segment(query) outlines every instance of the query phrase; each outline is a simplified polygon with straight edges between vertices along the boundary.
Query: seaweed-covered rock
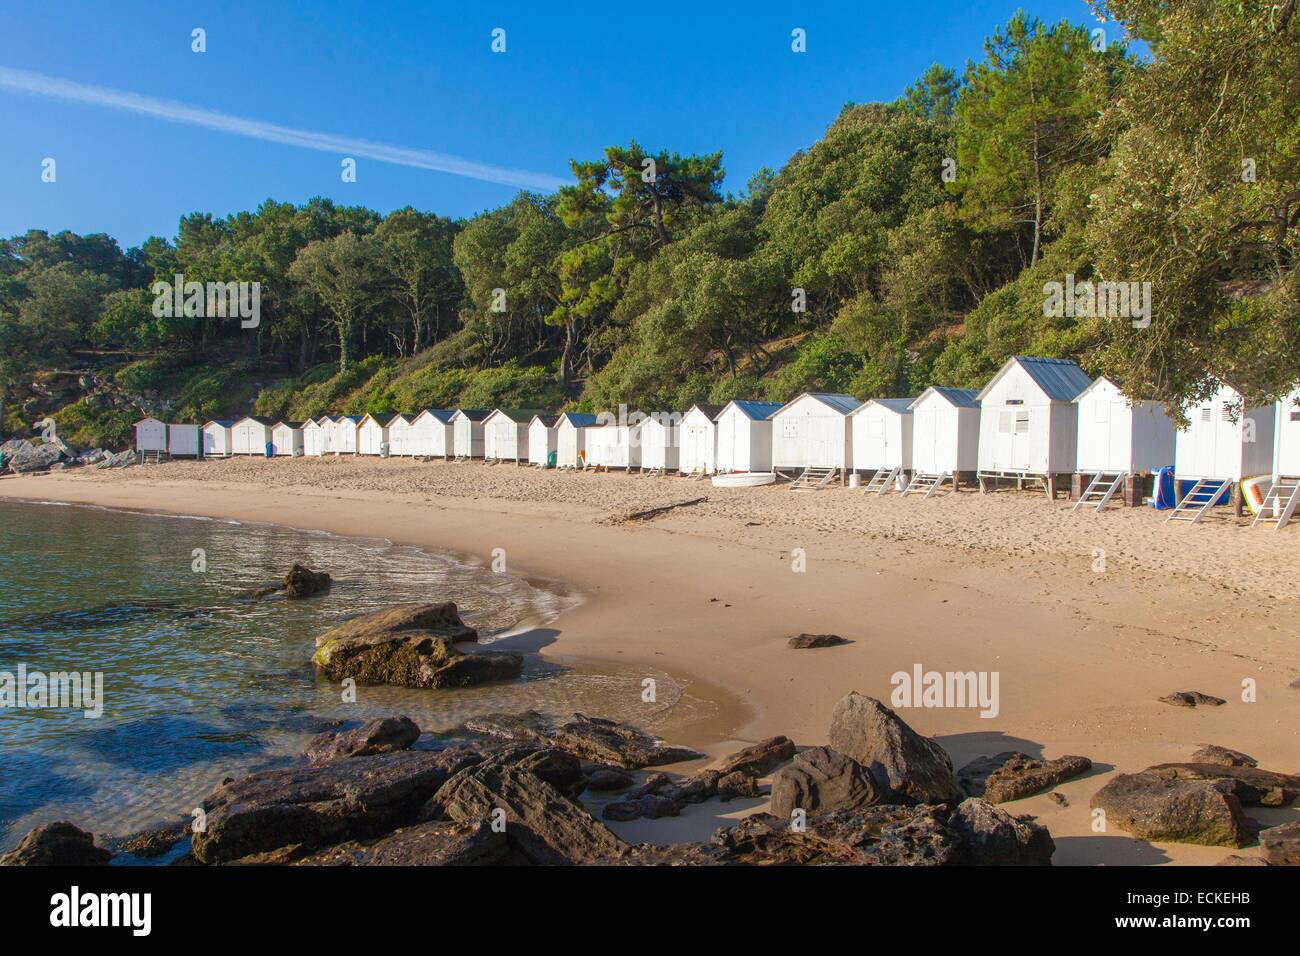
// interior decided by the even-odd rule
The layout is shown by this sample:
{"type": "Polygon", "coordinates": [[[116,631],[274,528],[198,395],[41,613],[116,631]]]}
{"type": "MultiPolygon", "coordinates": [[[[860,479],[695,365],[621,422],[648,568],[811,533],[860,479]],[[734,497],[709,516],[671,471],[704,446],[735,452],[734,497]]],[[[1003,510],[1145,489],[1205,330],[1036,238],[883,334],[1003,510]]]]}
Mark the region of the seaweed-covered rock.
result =
{"type": "Polygon", "coordinates": [[[0,866],[106,866],[112,857],[112,852],[94,845],[94,836],[67,821],[59,821],[36,827],[28,832],[14,850],[0,856],[0,866]]]}
{"type": "Polygon", "coordinates": [[[311,743],[304,754],[314,764],[342,758],[371,755],[406,750],[419,738],[421,730],[410,718],[403,716],[390,716],[371,720],[352,730],[341,732],[328,732],[318,735],[311,743]]]}
{"type": "Polygon", "coordinates": [[[331,584],[331,576],[326,572],[318,572],[299,564],[294,563],[282,582],[287,597],[291,599],[302,599],[327,590],[331,584]]]}

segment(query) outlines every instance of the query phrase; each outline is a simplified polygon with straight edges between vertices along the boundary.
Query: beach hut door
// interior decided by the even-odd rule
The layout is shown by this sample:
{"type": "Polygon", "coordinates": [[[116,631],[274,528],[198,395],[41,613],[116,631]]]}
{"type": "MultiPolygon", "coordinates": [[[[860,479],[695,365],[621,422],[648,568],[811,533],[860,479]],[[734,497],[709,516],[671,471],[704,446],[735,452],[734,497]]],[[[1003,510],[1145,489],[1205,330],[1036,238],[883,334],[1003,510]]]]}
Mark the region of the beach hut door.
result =
{"type": "Polygon", "coordinates": [[[1000,444],[1004,452],[1002,459],[1007,462],[1009,469],[1019,471],[1028,470],[1030,461],[1030,411],[1024,407],[1009,406],[999,413],[998,427],[1000,444]]]}

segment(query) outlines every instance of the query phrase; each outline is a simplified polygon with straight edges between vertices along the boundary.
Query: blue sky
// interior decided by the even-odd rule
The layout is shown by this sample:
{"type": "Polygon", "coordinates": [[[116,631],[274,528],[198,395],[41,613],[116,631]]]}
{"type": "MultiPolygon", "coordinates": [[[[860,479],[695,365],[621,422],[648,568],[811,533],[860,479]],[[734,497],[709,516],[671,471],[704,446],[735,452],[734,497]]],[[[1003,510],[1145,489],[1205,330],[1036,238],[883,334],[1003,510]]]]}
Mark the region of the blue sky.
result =
{"type": "Polygon", "coordinates": [[[1021,6],[1043,19],[1095,24],[1083,0],[1046,0],[1030,3],[935,0],[927,5],[866,3],[622,4],[588,6],[530,3],[277,2],[166,3],[4,0],[0,19],[0,236],[36,228],[110,233],[128,247],[153,234],[173,237],[179,216],[195,210],[221,215],[254,207],[267,198],[299,203],[317,194],[386,211],[406,205],[462,217],[507,202],[518,186],[358,157],[357,183],[340,180],[341,150],[321,151],[18,90],[3,78],[31,74],[168,101],[268,124],[450,156],[475,164],[526,171],[544,182],[567,177],[569,159],[597,157],[604,146],[635,139],[647,148],[694,152],[723,151],[727,191],[740,192],[755,169],[781,166],[792,153],[816,140],[844,103],[893,99],[933,61],[959,69],[981,53],[983,38],[1021,6]],[[57,182],[42,183],[40,165],[47,156],[57,161],[57,182]],[[806,29],[808,53],[790,52],[790,32],[806,29]],[[207,53],[191,52],[191,29],[206,29],[207,53]],[[491,53],[491,32],[506,29],[506,54],[491,53]]]}

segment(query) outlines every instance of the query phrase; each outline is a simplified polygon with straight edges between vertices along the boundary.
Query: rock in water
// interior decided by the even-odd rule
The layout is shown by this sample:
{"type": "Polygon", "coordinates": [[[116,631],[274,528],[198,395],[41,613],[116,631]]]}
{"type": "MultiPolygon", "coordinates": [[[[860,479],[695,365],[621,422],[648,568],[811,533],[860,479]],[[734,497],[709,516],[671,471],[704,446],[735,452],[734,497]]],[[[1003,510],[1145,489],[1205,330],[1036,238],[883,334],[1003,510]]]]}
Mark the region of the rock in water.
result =
{"type": "Polygon", "coordinates": [[[1049,866],[1056,846],[1047,829],[1029,820],[1015,816],[983,799],[970,798],[960,804],[949,819],[948,825],[961,836],[967,862],[982,865],[1049,866]]]}
{"type": "Polygon", "coordinates": [[[800,753],[789,766],[781,768],[773,778],[771,797],[772,814],[781,819],[789,819],[794,809],[800,808],[812,813],[838,809],[857,809],[867,807],[880,802],[880,795],[869,772],[858,762],[828,747],[818,747],[800,753]]]}
{"type": "Polygon", "coordinates": [[[332,761],[323,765],[297,767],[254,774],[222,784],[204,802],[206,826],[192,837],[195,857],[202,863],[220,863],[299,844],[310,850],[348,839],[371,839],[402,826],[416,823],[419,810],[455,772],[482,761],[483,755],[468,747],[454,747],[441,751],[406,751],[332,761]]]}
{"type": "Polygon", "coordinates": [[[1145,840],[1239,847],[1248,842],[1251,828],[1233,791],[1232,781],[1222,780],[1189,780],[1148,772],[1118,775],[1094,795],[1090,806],[1104,810],[1107,827],[1121,829],[1145,840]]]}
{"type": "Polygon", "coordinates": [[[286,596],[292,599],[306,598],[328,589],[331,583],[331,576],[325,572],[316,572],[299,564],[295,563],[285,577],[283,583],[286,596]]]}
{"type": "Polygon", "coordinates": [[[37,827],[27,833],[14,850],[0,856],[0,866],[107,866],[113,854],[107,850],[95,846],[93,835],[66,821],[59,821],[37,827]]]}
{"type": "Polygon", "coordinates": [[[313,662],[319,671],[332,680],[352,678],[360,682],[427,688],[461,687],[518,677],[524,660],[520,654],[488,651],[467,655],[454,647],[454,642],[477,640],[477,632],[461,622],[455,603],[447,602],[440,604],[410,605],[387,609],[350,620],[317,638],[313,662]]]}
{"type": "Polygon", "coordinates": [[[142,830],[129,836],[114,844],[114,849],[142,859],[152,859],[162,856],[190,834],[192,823],[188,818],[142,830]]]}
{"type": "Polygon", "coordinates": [[[1266,863],[1275,866],[1300,866],[1300,823],[1288,823],[1266,829],[1260,832],[1259,841],[1266,863]]]}
{"type": "Polygon", "coordinates": [[[834,634],[814,634],[802,633],[790,638],[788,643],[791,648],[798,649],[811,649],[827,647],[850,643],[845,638],[834,634]]]}
{"type": "Polygon", "coordinates": [[[900,802],[958,804],[964,797],[955,780],[951,759],[938,743],[916,733],[890,709],[874,698],[853,691],[838,702],[833,712],[830,733],[831,747],[862,764],[871,774],[879,791],[890,794],[900,802]]]}
{"type": "Polygon", "coordinates": [[[766,775],[783,763],[793,758],[796,752],[795,744],[786,736],[777,736],[758,743],[729,756],[717,769],[722,776],[737,772],[757,777],[766,775]]]}
{"type": "Polygon", "coordinates": [[[510,863],[510,852],[504,832],[495,832],[488,822],[431,821],[400,829],[373,841],[349,841],[309,855],[295,861],[294,865],[305,866],[450,866],[495,865],[510,863]]]}
{"type": "Polygon", "coordinates": [[[341,758],[371,755],[406,750],[419,738],[421,730],[409,717],[397,716],[373,719],[352,730],[343,732],[328,732],[318,735],[311,743],[304,754],[310,762],[319,763],[341,758]]]}
{"type": "Polygon", "coordinates": [[[1161,702],[1176,706],[1192,708],[1199,706],[1220,706],[1226,703],[1225,699],[1218,698],[1195,691],[1182,691],[1169,694],[1157,699],[1161,702]]]}
{"type": "Polygon", "coordinates": [[[1064,781],[1078,776],[1091,769],[1091,761],[1085,757],[1068,755],[1048,761],[1043,761],[1018,752],[1004,752],[991,757],[980,757],[963,767],[957,774],[958,781],[963,790],[972,797],[980,797],[992,803],[1000,803],[1023,798],[1053,787],[1064,781]]]}
{"type": "Polygon", "coordinates": [[[1258,761],[1254,758],[1239,751],[1215,745],[1204,745],[1191,755],[1192,762],[1227,766],[1250,767],[1258,767],[1258,761]]]}

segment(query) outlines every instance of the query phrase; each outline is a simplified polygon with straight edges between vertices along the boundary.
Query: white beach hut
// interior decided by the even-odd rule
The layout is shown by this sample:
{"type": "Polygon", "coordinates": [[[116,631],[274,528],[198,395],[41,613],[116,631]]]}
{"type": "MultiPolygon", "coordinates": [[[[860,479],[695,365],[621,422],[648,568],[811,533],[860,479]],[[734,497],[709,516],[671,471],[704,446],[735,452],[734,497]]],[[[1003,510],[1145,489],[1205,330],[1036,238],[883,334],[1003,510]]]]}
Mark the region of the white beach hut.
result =
{"type": "Polygon", "coordinates": [[[528,463],[544,469],[550,465],[551,456],[557,454],[557,428],[559,417],[555,415],[536,414],[530,421],[528,427],[528,463]]]}
{"type": "Polygon", "coordinates": [[[483,456],[486,460],[494,462],[512,461],[516,463],[529,460],[529,423],[537,412],[533,410],[512,410],[496,408],[483,420],[483,456]]]}
{"type": "Polygon", "coordinates": [[[360,421],[357,431],[357,450],[359,454],[373,456],[390,453],[389,436],[389,424],[394,416],[388,413],[367,414],[360,421]]]}
{"type": "Polygon", "coordinates": [[[135,423],[134,427],[135,437],[135,451],[139,454],[152,454],[160,456],[168,450],[168,431],[167,424],[153,417],[147,417],[135,423]]]}
{"type": "Polygon", "coordinates": [[[485,410],[469,409],[457,409],[453,414],[451,419],[453,427],[453,450],[456,461],[484,457],[484,422],[489,413],[485,410]]]}
{"type": "Polygon", "coordinates": [[[587,427],[584,434],[586,445],[585,453],[587,465],[591,467],[630,469],[640,466],[639,425],[633,426],[607,424],[587,427]]]}
{"type": "Polygon", "coordinates": [[[678,467],[682,474],[709,475],[717,471],[717,444],[718,426],[716,420],[721,411],[718,406],[696,403],[682,417],[678,430],[679,459],[678,467]]]}
{"type": "Polygon", "coordinates": [[[1041,480],[1049,497],[1054,497],[1058,477],[1074,474],[1077,454],[1077,409],[1073,401],[1092,381],[1073,360],[1015,356],[1008,360],[977,396],[981,406],[978,469],[981,490],[1002,479],[1011,479],[1020,484],[1027,479],[1041,480]]]}
{"type": "Polygon", "coordinates": [[[202,428],[201,443],[202,457],[227,457],[231,455],[232,445],[231,441],[232,421],[228,420],[215,420],[207,422],[202,428]]]}
{"type": "Polygon", "coordinates": [[[1076,488],[1078,495],[1076,509],[1092,505],[1099,512],[1123,485],[1127,491],[1123,500],[1132,505],[1140,504],[1140,497],[1150,483],[1146,476],[1174,462],[1174,427],[1160,403],[1146,400],[1131,402],[1115,383],[1103,376],[1096,379],[1076,397],[1077,421],[1076,488]]]}
{"type": "Polygon", "coordinates": [[[1183,409],[1189,423],[1176,433],[1174,463],[1178,502],[1168,520],[1187,520],[1195,523],[1207,514],[1212,505],[1222,500],[1222,492],[1226,484],[1236,513],[1241,511],[1240,482],[1246,478],[1273,474],[1276,410],[1274,406],[1245,408],[1242,392],[1220,378],[1214,382],[1214,391],[1208,398],[1183,409]]]}
{"type": "Polygon", "coordinates": [[[978,470],[978,448],[980,437],[980,407],[975,390],[935,386],[930,386],[911,404],[912,418],[911,478],[905,493],[924,492],[927,498],[946,480],[951,480],[956,490],[963,476],[978,470]]]}
{"type": "Polygon", "coordinates": [[[362,418],[358,416],[344,415],[338,417],[334,420],[333,435],[333,451],[334,455],[349,454],[357,454],[358,448],[358,431],[362,418]]]}
{"type": "Polygon", "coordinates": [[[424,409],[412,419],[408,440],[409,454],[425,457],[436,457],[449,458],[453,452],[454,442],[452,418],[453,411],[445,409],[424,409]]]}
{"type": "Polygon", "coordinates": [[[745,472],[772,472],[772,415],[783,406],[779,403],[734,400],[725,405],[716,417],[716,471],[720,473],[745,472]]]}
{"type": "Polygon", "coordinates": [[[272,442],[271,432],[274,422],[267,418],[252,416],[247,416],[236,421],[231,430],[231,453],[237,455],[265,455],[268,444],[272,442]]]}
{"type": "Polygon", "coordinates": [[[303,422],[284,420],[275,422],[271,430],[271,441],[274,455],[278,457],[295,457],[304,455],[304,445],[303,422]]]}
{"type": "Polygon", "coordinates": [[[1262,523],[1274,523],[1278,531],[1289,523],[1300,504],[1300,386],[1275,403],[1273,466],[1271,478],[1267,490],[1263,492],[1252,526],[1262,523]]]}
{"type": "Polygon", "coordinates": [[[911,457],[913,420],[911,406],[916,397],[875,399],[867,401],[850,415],[852,431],[852,470],[871,476],[865,489],[882,495],[894,484],[906,488],[906,473],[912,469],[911,457]]]}
{"type": "Polygon", "coordinates": [[[793,487],[819,486],[848,471],[852,461],[852,431],[849,415],[863,403],[849,395],[820,393],[804,393],[780,408],[772,415],[772,458],[774,471],[799,473],[793,487]]]}
{"type": "Polygon", "coordinates": [[[304,456],[318,457],[324,454],[325,448],[325,427],[320,419],[309,419],[302,425],[302,440],[303,452],[304,456]]]}
{"type": "Polygon", "coordinates": [[[580,468],[586,465],[586,430],[597,425],[597,416],[586,413],[565,412],[560,414],[555,427],[557,464],[557,468],[580,468]]]}
{"type": "Polygon", "coordinates": [[[201,426],[186,424],[169,424],[168,429],[168,453],[171,458],[186,457],[199,458],[201,451],[201,426]]]}
{"type": "Polygon", "coordinates": [[[679,417],[675,412],[661,416],[652,415],[643,420],[631,434],[635,436],[639,455],[639,466],[643,472],[648,471],[663,473],[677,470],[679,463],[679,417]]]}
{"type": "Polygon", "coordinates": [[[413,429],[415,414],[398,413],[388,422],[389,455],[406,457],[415,455],[415,434],[413,429]]]}

